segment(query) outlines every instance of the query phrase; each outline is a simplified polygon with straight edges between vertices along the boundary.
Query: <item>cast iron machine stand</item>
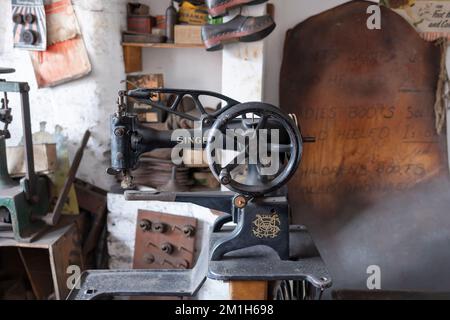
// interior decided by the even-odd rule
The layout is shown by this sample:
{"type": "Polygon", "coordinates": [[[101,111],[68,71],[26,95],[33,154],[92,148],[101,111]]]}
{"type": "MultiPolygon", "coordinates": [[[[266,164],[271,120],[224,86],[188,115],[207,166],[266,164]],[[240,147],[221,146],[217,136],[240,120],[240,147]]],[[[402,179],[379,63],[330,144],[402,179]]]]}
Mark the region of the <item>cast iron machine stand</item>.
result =
{"type": "MultiPolygon", "coordinates": [[[[119,92],[118,111],[111,117],[111,135],[112,167],[108,170],[108,174],[122,174],[126,200],[149,201],[167,201],[186,202],[225,212],[215,223],[209,249],[208,278],[227,281],[240,280],[296,280],[307,281],[319,290],[323,290],[331,285],[331,279],[305,228],[300,226],[290,226],[286,184],[299,166],[304,142],[314,142],[312,138],[303,138],[294,120],[276,107],[263,103],[240,103],[228,97],[213,92],[169,89],[138,89],[119,92]],[[176,193],[161,193],[134,191],[131,171],[137,168],[140,155],[158,148],[172,148],[181,153],[187,150],[205,150],[211,172],[230,192],[176,193]],[[196,129],[181,132],[171,131],[157,131],[142,125],[135,114],[127,111],[125,97],[192,121],[196,124],[196,129]],[[199,117],[179,111],[179,105],[185,96],[193,97],[199,117]],[[202,95],[222,100],[226,105],[212,112],[207,112],[201,101],[202,95]],[[158,102],[152,101],[152,97],[160,94],[171,94],[176,96],[173,104],[167,107],[158,102]],[[310,256],[304,252],[295,252],[294,247],[307,248],[315,253],[310,256]],[[233,230],[222,228],[227,222],[234,222],[236,226],[233,230]],[[200,135],[202,143],[195,144],[193,139],[185,139],[200,135]]],[[[107,288],[100,284],[98,271],[89,279],[89,274],[85,274],[81,282],[81,290],[72,291],[71,298],[82,299],[98,298],[109,293],[120,294],[121,290],[114,286],[107,288]],[[95,286],[95,294],[86,295],[86,289],[90,284],[95,286]]],[[[129,296],[133,289],[128,287],[123,289],[129,296]]],[[[165,276],[163,271],[157,276],[165,276]]],[[[105,273],[109,278],[111,273],[105,273]]]]}

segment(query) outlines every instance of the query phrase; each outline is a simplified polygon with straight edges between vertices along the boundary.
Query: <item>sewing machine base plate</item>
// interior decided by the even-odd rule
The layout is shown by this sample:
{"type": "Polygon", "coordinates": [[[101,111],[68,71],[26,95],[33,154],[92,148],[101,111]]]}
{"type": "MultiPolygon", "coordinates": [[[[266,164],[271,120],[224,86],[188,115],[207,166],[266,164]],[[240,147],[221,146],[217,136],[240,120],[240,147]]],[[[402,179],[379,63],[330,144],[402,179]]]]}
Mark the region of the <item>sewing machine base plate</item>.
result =
{"type": "MultiPolygon", "coordinates": [[[[284,261],[280,259],[275,251],[269,247],[259,246],[237,250],[226,255],[219,261],[209,261],[208,278],[215,280],[228,281],[238,281],[242,280],[249,281],[299,280],[305,280],[309,282],[317,288],[325,289],[331,286],[331,277],[328,272],[323,261],[317,252],[308,233],[304,227],[300,226],[291,226],[290,235],[290,247],[291,260],[284,261]]],[[[210,250],[215,247],[216,242],[229,234],[229,230],[227,231],[213,233],[210,242],[210,250]]]]}

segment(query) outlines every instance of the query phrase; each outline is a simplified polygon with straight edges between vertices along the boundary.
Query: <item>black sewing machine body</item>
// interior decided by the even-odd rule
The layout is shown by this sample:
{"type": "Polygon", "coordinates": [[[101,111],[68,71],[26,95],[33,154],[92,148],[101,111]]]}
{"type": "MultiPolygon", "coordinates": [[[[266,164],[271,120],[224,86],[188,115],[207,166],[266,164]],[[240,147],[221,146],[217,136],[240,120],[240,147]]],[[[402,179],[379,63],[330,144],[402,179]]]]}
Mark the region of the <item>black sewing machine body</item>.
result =
{"type": "MultiPolygon", "coordinates": [[[[218,231],[224,224],[233,220],[238,225],[233,233],[216,244],[211,253],[211,259],[220,261],[227,252],[243,248],[262,244],[273,248],[282,260],[289,260],[289,207],[285,192],[274,193],[286,184],[300,163],[303,142],[299,129],[289,116],[283,114],[279,109],[265,103],[247,103],[241,104],[234,100],[219,94],[210,92],[166,89],[140,89],[120,93],[119,110],[111,119],[112,167],[108,172],[113,173],[122,172],[125,177],[131,177],[130,172],[136,168],[141,154],[160,148],[174,148],[180,141],[173,131],[159,131],[143,126],[135,115],[127,112],[124,103],[125,96],[175,114],[197,123],[198,130],[204,135],[209,131],[223,132],[240,128],[244,132],[252,129],[258,134],[260,130],[277,130],[279,137],[277,148],[284,165],[274,175],[262,176],[260,158],[252,165],[248,160],[248,176],[244,182],[234,179],[231,172],[239,166],[237,159],[226,166],[219,164],[210,156],[217,150],[210,150],[215,138],[210,133],[206,139],[202,139],[201,147],[207,150],[210,169],[222,185],[226,186],[235,193],[216,202],[224,201],[232,204],[222,204],[218,207],[229,207],[228,215],[219,219],[214,229],[218,231]],[[193,97],[201,117],[195,117],[178,111],[179,104],[185,95],[193,97]],[[200,101],[199,96],[211,96],[226,101],[227,105],[209,114],[200,101]],[[160,93],[177,95],[173,106],[167,107],[151,100],[152,96],[160,93]],[[259,118],[248,118],[249,114],[257,114],[259,118]]],[[[205,203],[205,193],[200,193],[191,197],[188,201],[211,208],[211,203],[205,203]]],[[[231,151],[242,151],[244,162],[248,159],[251,152],[246,144],[240,149],[236,143],[231,151]]],[[[144,193],[138,196],[140,199],[151,200],[157,198],[156,194],[144,193]]],[[[136,192],[132,195],[127,195],[127,199],[136,199],[136,192]]],[[[132,179],[125,178],[128,182],[128,187],[132,187],[132,179]]],[[[175,201],[185,201],[179,197],[175,196],[175,201]]],[[[223,139],[228,140],[228,136],[224,134],[223,139]]],[[[269,152],[273,152],[274,145],[269,152]]]]}
{"type": "MultiPolygon", "coordinates": [[[[321,291],[331,285],[331,279],[305,227],[290,225],[290,213],[286,184],[300,165],[304,142],[314,142],[314,138],[303,138],[295,120],[274,106],[258,102],[242,103],[217,93],[202,91],[167,89],[138,89],[119,92],[118,111],[111,117],[111,167],[108,174],[123,174],[122,186],[125,190],[125,199],[131,201],[166,201],[191,203],[223,212],[213,226],[210,246],[202,251],[194,269],[176,274],[181,278],[176,283],[189,282],[189,288],[169,288],[161,286],[142,292],[132,283],[142,282],[147,273],[139,271],[125,272],[91,271],[82,276],[81,289],[73,290],[69,299],[93,299],[107,294],[122,295],[194,295],[202,284],[197,275],[207,269],[208,277],[218,280],[295,280],[304,281],[321,291]],[[197,147],[205,150],[210,170],[221,184],[231,191],[225,192],[151,192],[134,190],[132,172],[137,168],[141,154],[160,148],[180,148],[184,141],[173,131],[158,131],[142,125],[135,114],[127,111],[125,97],[194,122],[196,128],[187,132],[191,135],[199,134],[203,137],[197,147]],[[201,95],[220,99],[226,105],[208,113],[200,100],[201,95]],[[192,97],[200,116],[184,113],[178,109],[184,96],[192,97]],[[160,94],[176,95],[173,104],[166,106],[150,98],[160,94]],[[231,161],[218,161],[217,143],[233,154],[231,161]],[[127,288],[117,288],[114,278],[127,277],[127,288]],[[97,288],[94,294],[88,294],[82,290],[89,285],[97,288]],[[266,144],[268,159],[259,155],[266,144]],[[222,227],[229,222],[234,222],[235,226],[232,230],[222,227]],[[243,177],[235,172],[244,171],[243,177]],[[272,171],[267,169],[276,163],[272,171]],[[236,135],[230,137],[229,130],[236,135]]],[[[175,276],[161,271],[151,272],[162,279],[175,276]]],[[[188,142],[186,147],[193,147],[188,142]]]]}

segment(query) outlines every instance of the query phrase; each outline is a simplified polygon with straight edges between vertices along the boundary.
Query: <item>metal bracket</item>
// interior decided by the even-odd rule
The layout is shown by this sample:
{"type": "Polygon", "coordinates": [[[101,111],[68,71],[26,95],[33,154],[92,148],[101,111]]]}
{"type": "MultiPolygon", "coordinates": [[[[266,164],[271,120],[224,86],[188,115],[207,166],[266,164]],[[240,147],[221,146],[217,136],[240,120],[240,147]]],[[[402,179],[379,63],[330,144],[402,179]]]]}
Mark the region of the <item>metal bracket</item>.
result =
{"type": "Polygon", "coordinates": [[[178,89],[158,88],[146,89],[137,89],[125,92],[125,91],[119,92],[119,95],[129,97],[140,103],[149,105],[157,109],[171,113],[192,121],[198,121],[204,119],[214,118],[218,116],[218,114],[235,105],[239,104],[239,102],[231,98],[218,93],[209,91],[194,90],[178,89]],[[200,100],[201,96],[213,97],[221,100],[227,103],[227,105],[212,113],[213,114],[208,114],[200,100]],[[197,109],[200,113],[202,117],[195,117],[180,111],[179,107],[182,101],[185,96],[189,96],[193,98],[197,109]],[[152,97],[159,94],[170,94],[175,96],[175,100],[170,107],[166,107],[165,105],[151,100],[152,97]]]}

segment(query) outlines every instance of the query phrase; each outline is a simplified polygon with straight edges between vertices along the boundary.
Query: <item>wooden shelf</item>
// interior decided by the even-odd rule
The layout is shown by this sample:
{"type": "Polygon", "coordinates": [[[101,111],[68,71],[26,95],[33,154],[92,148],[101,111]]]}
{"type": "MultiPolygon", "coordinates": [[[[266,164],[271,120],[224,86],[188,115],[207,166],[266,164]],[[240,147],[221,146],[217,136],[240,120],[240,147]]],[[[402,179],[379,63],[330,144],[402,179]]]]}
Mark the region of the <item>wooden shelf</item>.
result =
{"type": "Polygon", "coordinates": [[[124,42],[122,45],[124,54],[125,72],[127,73],[138,72],[142,71],[142,48],[159,48],[172,49],[195,48],[199,48],[205,49],[205,46],[202,44],[185,44],[163,43],[139,43],[124,42]]]}
{"type": "Polygon", "coordinates": [[[126,42],[121,44],[124,46],[129,47],[151,48],[170,48],[174,49],[185,48],[203,48],[204,50],[205,46],[202,44],[184,44],[164,43],[134,43],[126,42]]]}

